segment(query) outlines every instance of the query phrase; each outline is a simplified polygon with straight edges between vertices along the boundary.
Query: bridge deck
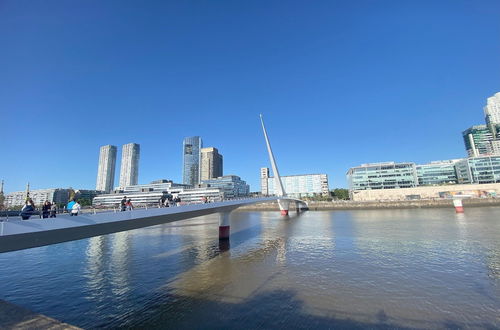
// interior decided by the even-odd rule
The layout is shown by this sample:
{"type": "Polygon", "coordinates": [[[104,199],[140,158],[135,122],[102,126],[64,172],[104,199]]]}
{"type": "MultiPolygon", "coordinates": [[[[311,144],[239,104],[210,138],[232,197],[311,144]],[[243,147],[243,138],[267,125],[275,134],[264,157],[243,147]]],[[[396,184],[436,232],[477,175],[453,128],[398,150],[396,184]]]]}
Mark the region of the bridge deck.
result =
{"type": "Polygon", "coordinates": [[[123,231],[147,227],[219,212],[229,212],[243,205],[275,201],[278,197],[265,197],[204,204],[195,204],[166,208],[136,209],[132,211],[116,212],[107,212],[92,214],[82,214],[74,217],[68,214],[60,215],[56,218],[25,220],[13,220],[0,222],[0,253],[64,242],[108,234],[123,231]]]}

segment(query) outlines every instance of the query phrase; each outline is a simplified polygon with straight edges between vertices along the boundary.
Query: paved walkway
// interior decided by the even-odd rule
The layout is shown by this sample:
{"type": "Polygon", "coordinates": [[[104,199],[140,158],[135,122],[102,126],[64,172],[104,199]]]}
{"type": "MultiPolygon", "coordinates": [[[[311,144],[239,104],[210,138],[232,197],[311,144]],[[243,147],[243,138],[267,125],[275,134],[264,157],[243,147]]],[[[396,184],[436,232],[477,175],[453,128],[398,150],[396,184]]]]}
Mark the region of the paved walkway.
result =
{"type": "Polygon", "coordinates": [[[0,329],[14,329],[18,330],[31,329],[51,329],[55,330],[66,329],[81,329],[42,315],[34,313],[26,309],[10,303],[0,300],[0,329]]]}

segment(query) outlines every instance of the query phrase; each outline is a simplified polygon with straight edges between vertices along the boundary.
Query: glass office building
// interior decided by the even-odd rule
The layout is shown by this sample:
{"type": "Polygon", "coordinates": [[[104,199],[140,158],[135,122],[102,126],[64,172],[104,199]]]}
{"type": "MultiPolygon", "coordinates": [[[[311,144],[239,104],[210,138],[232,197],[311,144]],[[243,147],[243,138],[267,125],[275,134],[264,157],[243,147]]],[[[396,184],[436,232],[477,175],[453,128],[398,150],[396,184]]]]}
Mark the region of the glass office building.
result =
{"type": "Polygon", "coordinates": [[[500,156],[488,156],[484,157],[476,157],[468,159],[468,164],[472,178],[473,183],[500,183],[500,156]]]}
{"type": "Polygon", "coordinates": [[[482,155],[488,155],[493,152],[492,147],[493,135],[487,125],[475,125],[464,131],[462,133],[463,138],[466,150],[469,157],[476,157],[482,155]]]}
{"type": "Polygon", "coordinates": [[[418,185],[435,185],[450,184],[454,184],[458,183],[458,181],[455,164],[460,160],[446,160],[444,161],[436,161],[426,164],[420,165],[416,165],[416,169],[418,181],[418,185]]]}
{"type": "Polygon", "coordinates": [[[364,164],[358,167],[350,168],[347,174],[347,178],[350,190],[383,189],[406,188],[416,187],[418,182],[415,163],[403,163],[387,162],[385,163],[364,164]]]}
{"type": "Polygon", "coordinates": [[[194,186],[198,185],[200,182],[200,154],[202,146],[202,141],[201,137],[197,136],[183,138],[183,184],[194,186]]]}
{"type": "Polygon", "coordinates": [[[222,176],[220,177],[202,181],[202,187],[213,188],[219,188],[223,190],[225,198],[234,198],[239,197],[248,196],[250,189],[248,184],[243,180],[239,177],[235,175],[228,175],[226,176],[222,176]]]}

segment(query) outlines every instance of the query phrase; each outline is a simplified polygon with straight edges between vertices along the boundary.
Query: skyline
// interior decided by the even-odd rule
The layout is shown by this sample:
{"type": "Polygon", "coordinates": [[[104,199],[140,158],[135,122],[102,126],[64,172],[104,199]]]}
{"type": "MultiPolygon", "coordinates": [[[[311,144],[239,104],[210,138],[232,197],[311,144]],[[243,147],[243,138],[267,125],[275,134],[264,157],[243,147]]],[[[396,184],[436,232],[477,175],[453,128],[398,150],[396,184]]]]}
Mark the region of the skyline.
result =
{"type": "Polygon", "coordinates": [[[0,178],[5,180],[5,192],[23,190],[28,180],[33,189],[55,187],[94,188],[99,145],[122,145],[131,141],[142,145],[139,184],[165,177],[182,183],[182,151],[178,145],[185,136],[197,135],[218,148],[224,156],[225,173],[238,175],[250,184],[252,191],[258,191],[260,167],[269,167],[257,114],[264,113],[281,174],[327,173],[331,188],[347,187],[345,175],[349,168],[360,164],[386,161],[426,163],[430,161],[466,157],[461,132],[472,125],[484,122],[483,111],[487,99],[500,90],[498,57],[500,45],[492,41],[500,39],[500,2],[484,1],[479,4],[460,1],[429,3],[383,1],[375,3],[322,2],[311,4],[295,2],[284,5],[277,2],[233,3],[168,3],[154,2],[138,5],[120,2],[74,4],[55,2],[51,5],[32,4],[28,9],[13,0],[0,4],[0,40],[5,47],[0,56],[0,86],[1,150],[8,160],[0,163],[0,178]]]}

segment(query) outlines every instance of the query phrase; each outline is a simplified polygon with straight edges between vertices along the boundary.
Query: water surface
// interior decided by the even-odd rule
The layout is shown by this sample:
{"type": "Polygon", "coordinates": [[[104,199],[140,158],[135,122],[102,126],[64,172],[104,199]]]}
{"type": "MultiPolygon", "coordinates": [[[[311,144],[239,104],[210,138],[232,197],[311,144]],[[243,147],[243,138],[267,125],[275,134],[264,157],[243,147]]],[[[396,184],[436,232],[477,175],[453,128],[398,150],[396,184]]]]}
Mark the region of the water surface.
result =
{"type": "Polygon", "coordinates": [[[453,209],[333,211],[308,212],[283,219],[278,212],[233,212],[230,244],[218,244],[218,215],[206,216],[158,226],[22,251],[0,254],[0,298],[68,323],[87,328],[109,327],[164,328],[367,328],[500,328],[500,208],[496,207],[468,208],[465,214],[455,214],[453,209]]]}

